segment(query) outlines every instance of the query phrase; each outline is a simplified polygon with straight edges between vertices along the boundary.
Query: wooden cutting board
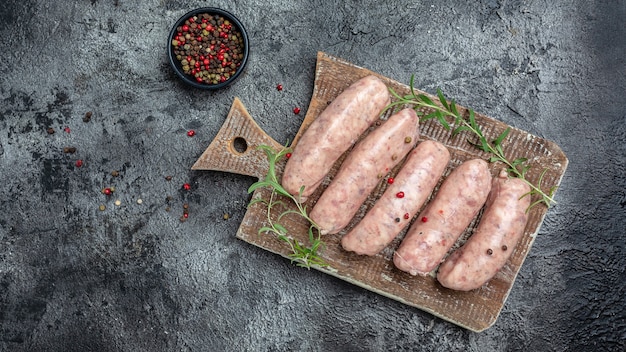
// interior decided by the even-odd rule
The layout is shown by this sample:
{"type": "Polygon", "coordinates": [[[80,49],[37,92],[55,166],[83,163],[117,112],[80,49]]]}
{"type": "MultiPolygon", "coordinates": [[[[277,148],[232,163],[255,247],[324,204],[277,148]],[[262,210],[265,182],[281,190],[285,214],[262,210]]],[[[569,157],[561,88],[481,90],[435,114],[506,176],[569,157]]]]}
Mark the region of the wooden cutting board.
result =
{"type": "MultiPolygon", "coordinates": [[[[463,292],[447,289],[438,284],[433,273],[425,277],[414,277],[395,268],[393,264],[393,253],[404,236],[406,229],[385,250],[373,257],[360,256],[343,250],[340,244],[341,236],[356,224],[384,191],[386,183],[381,182],[345,230],[338,234],[324,236],[325,247],[321,256],[330,266],[315,268],[320,271],[427,312],[475,332],[483,331],[495,322],[505,302],[517,275],[531,247],[548,210],[543,204],[531,209],[524,235],[505,267],[489,282],[479,289],[468,292],[463,292]]],[[[235,98],[229,114],[214,140],[191,168],[195,170],[216,170],[264,178],[268,168],[267,157],[257,147],[264,144],[279,150],[282,146],[260,129],[238,98],[235,98]]],[[[338,94],[355,81],[370,74],[377,76],[401,95],[409,93],[409,87],[368,70],[320,52],[317,57],[316,72],[313,95],[304,120],[294,140],[294,144],[309,125],[338,94]]],[[[544,190],[559,185],[569,162],[560,148],[554,143],[513,127],[503,145],[509,160],[526,156],[533,164],[526,177],[536,185],[542,170],[547,169],[543,179],[544,190]]],[[[466,141],[472,136],[462,133],[454,137],[435,120],[430,120],[420,125],[421,140],[436,140],[447,146],[452,156],[442,180],[463,161],[474,158],[489,159],[488,155],[466,141]]],[[[259,202],[249,207],[236,234],[242,240],[287,258],[291,251],[287,244],[268,234],[257,234],[260,227],[267,226],[267,208],[259,202]]],[[[293,238],[304,244],[308,244],[308,223],[295,215],[281,221],[293,238]]],[[[497,120],[477,113],[476,119],[487,139],[494,139],[509,126],[497,120]]],[[[308,209],[312,207],[337,171],[344,155],[337,163],[321,186],[307,201],[308,209]]],[[[459,247],[472,232],[480,219],[480,213],[452,249],[459,247]]],[[[269,200],[270,190],[258,188],[253,195],[253,199],[260,197],[269,200]]],[[[491,163],[491,172],[495,176],[503,165],[491,163]]],[[[282,172],[283,163],[278,166],[278,173],[282,172]]],[[[390,173],[395,175],[401,164],[390,173]]],[[[422,91],[416,90],[420,93],[435,97],[422,91]]],[[[466,108],[459,107],[462,114],[466,108]]],[[[437,192],[440,182],[433,193],[437,192]]]]}

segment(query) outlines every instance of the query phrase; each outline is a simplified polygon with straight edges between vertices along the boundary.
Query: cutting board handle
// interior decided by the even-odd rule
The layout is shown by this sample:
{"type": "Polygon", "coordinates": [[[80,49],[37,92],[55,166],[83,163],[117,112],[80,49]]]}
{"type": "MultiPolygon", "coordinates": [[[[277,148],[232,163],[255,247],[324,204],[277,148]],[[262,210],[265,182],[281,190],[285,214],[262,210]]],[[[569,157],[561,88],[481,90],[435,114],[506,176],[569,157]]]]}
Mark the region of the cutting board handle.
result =
{"type": "Polygon", "coordinates": [[[233,103],[225,121],[213,141],[194,164],[191,170],[210,170],[227,172],[251,176],[261,179],[265,177],[269,168],[268,160],[264,152],[257,148],[261,145],[267,145],[272,147],[277,151],[283,147],[263,131],[250,115],[239,98],[235,97],[233,103]]]}

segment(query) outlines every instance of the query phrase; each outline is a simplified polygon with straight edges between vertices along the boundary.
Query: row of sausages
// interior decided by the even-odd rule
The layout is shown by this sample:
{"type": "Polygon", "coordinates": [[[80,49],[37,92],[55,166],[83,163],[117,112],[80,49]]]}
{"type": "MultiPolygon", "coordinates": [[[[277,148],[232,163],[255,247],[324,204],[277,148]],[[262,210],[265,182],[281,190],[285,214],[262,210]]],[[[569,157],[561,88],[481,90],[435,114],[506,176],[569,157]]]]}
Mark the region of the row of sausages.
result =
{"type": "Polygon", "coordinates": [[[328,186],[318,199],[309,215],[324,234],[334,234],[342,231],[356,214],[372,191],[385,178],[389,186],[368,212],[341,240],[343,249],[363,255],[376,255],[392,242],[406,227],[411,225],[394,255],[394,266],[413,275],[427,275],[438,267],[437,278],[442,285],[451,289],[468,291],[480,287],[490,280],[507,261],[524,232],[530,197],[523,197],[531,190],[523,180],[508,177],[506,170],[492,178],[486,161],[479,159],[465,161],[448,175],[433,198],[421,212],[417,214],[434,190],[450,160],[450,153],[442,143],[427,140],[419,143],[419,119],[414,110],[406,107],[382,122],[378,116],[391,100],[387,86],[375,76],[367,76],[355,82],[334,99],[302,135],[285,167],[281,183],[286,190],[305,201],[320,185],[342,154],[353,147],[328,186]],[[475,231],[465,244],[446,258],[448,252],[483,207],[483,215],[475,231]],[[394,178],[388,177],[390,170],[404,161],[394,178]],[[380,124],[363,138],[359,140],[370,127],[380,124]]]}

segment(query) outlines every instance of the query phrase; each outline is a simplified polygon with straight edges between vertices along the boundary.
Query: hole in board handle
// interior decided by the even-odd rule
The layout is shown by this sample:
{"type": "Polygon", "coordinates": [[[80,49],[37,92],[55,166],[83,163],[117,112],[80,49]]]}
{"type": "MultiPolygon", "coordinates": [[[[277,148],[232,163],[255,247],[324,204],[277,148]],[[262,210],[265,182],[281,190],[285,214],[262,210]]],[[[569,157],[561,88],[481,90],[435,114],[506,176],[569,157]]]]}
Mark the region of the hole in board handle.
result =
{"type": "Polygon", "coordinates": [[[248,148],[248,144],[244,137],[235,137],[231,142],[231,151],[236,154],[242,154],[246,152],[248,148]]]}

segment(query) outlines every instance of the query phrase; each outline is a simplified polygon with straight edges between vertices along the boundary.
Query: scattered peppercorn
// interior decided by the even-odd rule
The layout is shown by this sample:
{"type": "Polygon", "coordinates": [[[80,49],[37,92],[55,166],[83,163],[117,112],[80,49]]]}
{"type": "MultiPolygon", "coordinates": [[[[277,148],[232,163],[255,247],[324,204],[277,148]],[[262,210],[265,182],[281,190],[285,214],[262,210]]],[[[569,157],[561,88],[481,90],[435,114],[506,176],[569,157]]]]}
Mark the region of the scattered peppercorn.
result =
{"type": "Polygon", "coordinates": [[[116,177],[120,176],[119,175],[119,171],[115,170],[114,169],[111,173],[111,176],[116,177]]]}
{"type": "Polygon", "coordinates": [[[186,203],[183,204],[183,209],[188,209],[189,207],[190,206],[186,203]]]}
{"type": "Polygon", "coordinates": [[[48,128],[47,129],[47,133],[50,134],[54,134],[55,132],[54,128],[50,127],[48,128]]]}
{"type": "Polygon", "coordinates": [[[492,255],[493,254],[493,250],[491,249],[487,249],[487,255],[492,255]]]}
{"type": "Polygon", "coordinates": [[[399,218],[395,218],[395,222],[399,222],[402,220],[399,218]]]}
{"type": "Polygon", "coordinates": [[[398,156],[397,154],[393,154],[391,158],[393,161],[397,160],[398,156]]]}
{"type": "Polygon", "coordinates": [[[501,247],[503,251],[505,251],[509,248],[505,245],[501,245],[503,246],[501,247]]]}
{"type": "Polygon", "coordinates": [[[90,111],[86,112],[83,118],[83,122],[88,122],[90,121],[92,116],[92,112],[90,111]]]}
{"type": "Polygon", "coordinates": [[[299,114],[301,111],[302,110],[298,107],[294,107],[293,112],[295,114],[299,114]]]}
{"type": "Polygon", "coordinates": [[[165,177],[166,182],[167,181],[171,181],[172,180],[172,176],[168,175],[166,176],[165,177]]]}
{"type": "Polygon", "coordinates": [[[64,153],[72,154],[76,152],[77,149],[74,147],[64,147],[63,149],[64,153]]]}
{"type": "Polygon", "coordinates": [[[241,31],[237,28],[227,19],[222,16],[205,13],[190,17],[182,25],[177,28],[177,32],[171,42],[174,55],[180,63],[184,73],[193,77],[197,82],[212,85],[225,82],[233,76],[240,67],[244,57],[243,38],[241,31]]]}

